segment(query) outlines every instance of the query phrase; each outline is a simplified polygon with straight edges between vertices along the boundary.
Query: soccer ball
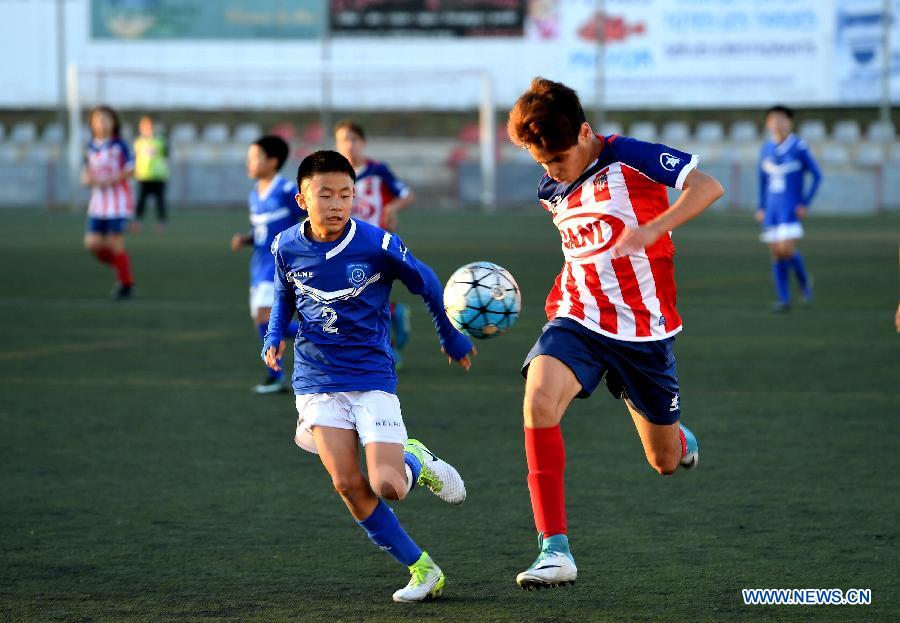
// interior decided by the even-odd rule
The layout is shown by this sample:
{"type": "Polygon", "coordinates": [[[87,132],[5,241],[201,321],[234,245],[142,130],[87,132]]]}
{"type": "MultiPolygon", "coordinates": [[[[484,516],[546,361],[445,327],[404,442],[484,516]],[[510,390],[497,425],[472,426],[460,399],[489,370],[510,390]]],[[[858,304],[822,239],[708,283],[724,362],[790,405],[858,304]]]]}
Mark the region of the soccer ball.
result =
{"type": "Polygon", "coordinates": [[[458,269],[449,279],[444,290],[444,305],[449,318],[457,329],[475,338],[483,339],[499,336],[515,324],[521,308],[521,297],[519,288],[515,280],[507,270],[491,262],[480,261],[468,264],[458,269]]]}

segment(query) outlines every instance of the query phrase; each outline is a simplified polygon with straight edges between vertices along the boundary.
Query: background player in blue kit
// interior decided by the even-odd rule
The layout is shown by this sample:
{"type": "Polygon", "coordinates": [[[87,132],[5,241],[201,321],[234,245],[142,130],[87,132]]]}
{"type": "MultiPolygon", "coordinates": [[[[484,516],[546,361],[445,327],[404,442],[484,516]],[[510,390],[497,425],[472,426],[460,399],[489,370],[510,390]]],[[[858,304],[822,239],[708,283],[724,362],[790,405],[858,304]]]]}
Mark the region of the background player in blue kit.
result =
{"type": "Polygon", "coordinates": [[[398,278],[413,293],[422,296],[432,316],[444,352],[468,371],[475,351],[470,341],[450,324],[443,307],[442,287],[433,271],[414,257],[397,236],[351,217],[355,172],[348,160],[335,151],[318,151],[305,158],[297,171],[297,203],[306,209],[309,218],[276,236],[271,248],[276,262],[275,297],[262,355],[268,366],[278,371],[285,346],[283,334],[295,311],[302,326],[295,340],[293,385],[298,413],[295,441],[302,448],[318,454],[348,509],[373,542],[411,570],[409,585],[393,593],[394,601],[418,601],[441,594],[444,584],[444,573],[407,535],[393,512],[381,498],[403,500],[416,483],[426,486],[447,503],[460,504],[465,498],[465,485],[456,470],[414,439],[408,439],[396,392],[397,382],[390,345],[389,299],[393,281],[398,278]],[[360,470],[358,444],[364,445],[368,482],[360,470]]]}
{"type": "Polygon", "coordinates": [[[771,308],[775,312],[784,312],[790,310],[790,297],[789,276],[792,269],[799,283],[804,301],[809,302],[812,297],[811,283],[806,271],[802,257],[796,249],[795,241],[803,236],[802,220],[806,215],[821,179],[820,169],[805,142],[792,133],[794,112],[789,108],[778,105],[768,109],[766,116],[766,126],[772,138],[763,145],[760,156],[759,175],[760,198],[756,218],[764,226],[760,239],[769,245],[771,251],[773,278],[778,299],[771,308]],[[811,174],[812,182],[809,188],[804,190],[806,173],[811,174]]]}
{"type": "MultiPolygon", "coordinates": [[[[249,233],[236,233],[232,238],[231,247],[234,252],[244,246],[253,246],[250,264],[250,311],[261,340],[265,337],[274,295],[275,266],[270,250],[272,242],[278,233],[297,223],[303,215],[295,200],[297,189],[293,182],[282,177],[279,173],[289,155],[289,146],[280,136],[268,135],[259,139],[249,147],[247,155],[247,172],[249,177],[257,181],[249,196],[249,206],[251,229],[249,233]]],[[[252,389],[257,395],[287,391],[281,371],[267,370],[267,376],[263,382],[252,389]]],[[[294,323],[286,328],[286,335],[295,336],[298,325],[294,323]]]]}

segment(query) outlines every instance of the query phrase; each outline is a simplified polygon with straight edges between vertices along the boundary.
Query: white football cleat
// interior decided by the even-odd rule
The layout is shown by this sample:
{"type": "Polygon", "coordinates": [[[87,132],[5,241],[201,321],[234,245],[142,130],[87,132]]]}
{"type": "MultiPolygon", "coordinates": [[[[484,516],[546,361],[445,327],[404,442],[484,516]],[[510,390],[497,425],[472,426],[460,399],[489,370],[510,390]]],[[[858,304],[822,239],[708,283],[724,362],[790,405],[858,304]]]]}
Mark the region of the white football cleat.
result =
{"type": "Polygon", "coordinates": [[[435,455],[417,439],[409,439],[405,446],[405,451],[412,453],[421,463],[422,468],[416,483],[426,487],[441,499],[451,504],[457,505],[462,503],[466,497],[466,491],[464,482],[456,469],[435,455]]]}
{"type": "Polygon", "coordinates": [[[398,602],[417,602],[437,597],[441,595],[445,582],[445,576],[439,567],[432,561],[427,553],[423,552],[418,561],[409,567],[411,578],[407,585],[393,594],[393,601],[398,602]]]}
{"type": "Polygon", "coordinates": [[[525,590],[534,590],[542,588],[548,588],[565,585],[574,585],[577,575],[577,568],[574,562],[565,553],[553,551],[542,551],[531,567],[517,575],[516,580],[517,584],[525,590]]]}

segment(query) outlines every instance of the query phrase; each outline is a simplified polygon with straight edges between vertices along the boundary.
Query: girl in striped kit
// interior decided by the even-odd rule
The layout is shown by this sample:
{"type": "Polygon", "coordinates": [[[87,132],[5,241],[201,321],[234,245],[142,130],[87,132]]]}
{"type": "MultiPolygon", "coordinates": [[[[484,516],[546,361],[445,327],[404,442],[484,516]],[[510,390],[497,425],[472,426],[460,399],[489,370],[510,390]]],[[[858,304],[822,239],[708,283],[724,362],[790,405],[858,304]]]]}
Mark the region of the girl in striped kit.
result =
{"type": "Polygon", "coordinates": [[[133,201],[128,179],[133,174],[134,164],[132,155],[127,145],[120,137],[120,122],[117,113],[110,107],[101,105],[92,109],[89,116],[92,139],[86,149],[84,167],[82,173],[82,183],[91,189],[88,211],[88,221],[84,240],[85,248],[97,257],[99,261],[114,268],[118,280],[112,296],[119,300],[131,298],[133,283],[129,257],[125,248],[124,234],[133,215],[133,201]]]}

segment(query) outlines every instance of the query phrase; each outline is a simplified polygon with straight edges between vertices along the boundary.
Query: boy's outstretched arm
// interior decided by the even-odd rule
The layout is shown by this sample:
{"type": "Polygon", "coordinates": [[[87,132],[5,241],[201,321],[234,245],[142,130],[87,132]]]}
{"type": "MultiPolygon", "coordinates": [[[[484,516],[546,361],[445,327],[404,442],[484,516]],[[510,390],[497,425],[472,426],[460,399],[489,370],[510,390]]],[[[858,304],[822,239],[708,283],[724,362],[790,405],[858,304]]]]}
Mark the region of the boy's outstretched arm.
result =
{"type": "Polygon", "coordinates": [[[253,237],[251,233],[235,233],[232,237],[230,245],[232,251],[238,251],[241,247],[249,245],[253,243],[253,237]]]}
{"type": "MultiPolygon", "coordinates": [[[[282,267],[276,253],[275,262],[276,266],[275,283],[275,295],[261,356],[266,365],[273,370],[281,371],[281,361],[286,344],[283,338],[295,311],[295,293],[282,267]]],[[[273,250],[278,242],[278,237],[273,244],[273,250]]]]}
{"type": "Polygon", "coordinates": [[[762,161],[759,162],[758,169],[759,198],[755,217],[757,222],[762,223],[765,215],[767,195],[768,191],[769,177],[762,165],[762,161]]]}
{"type": "Polygon", "coordinates": [[[714,178],[694,168],[689,172],[683,184],[683,192],[671,207],[647,223],[633,230],[626,230],[611,250],[613,257],[620,257],[638,252],[642,248],[649,247],[661,236],[694,218],[723,196],[724,190],[720,183],[714,178]]]}
{"type": "Polygon", "coordinates": [[[386,233],[381,246],[387,256],[387,261],[393,275],[400,279],[411,293],[421,296],[432,317],[442,348],[450,360],[458,362],[465,370],[470,369],[473,357],[478,354],[470,339],[455,328],[447,317],[443,302],[443,287],[432,269],[415,258],[396,235],[386,233]]]}
{"type": "Polygon", "coordinates": [[[817,162],[807,147],[805,147],[799,151],[800,159],[804,166],[806,172],[809,172],[812,177],[812,181],[811,185],[807,191],[803,193],[802,202],[798,207],[798,216],[804,218],[813,199],[819,187],[822,178],[822,174],[817,162]]]}

